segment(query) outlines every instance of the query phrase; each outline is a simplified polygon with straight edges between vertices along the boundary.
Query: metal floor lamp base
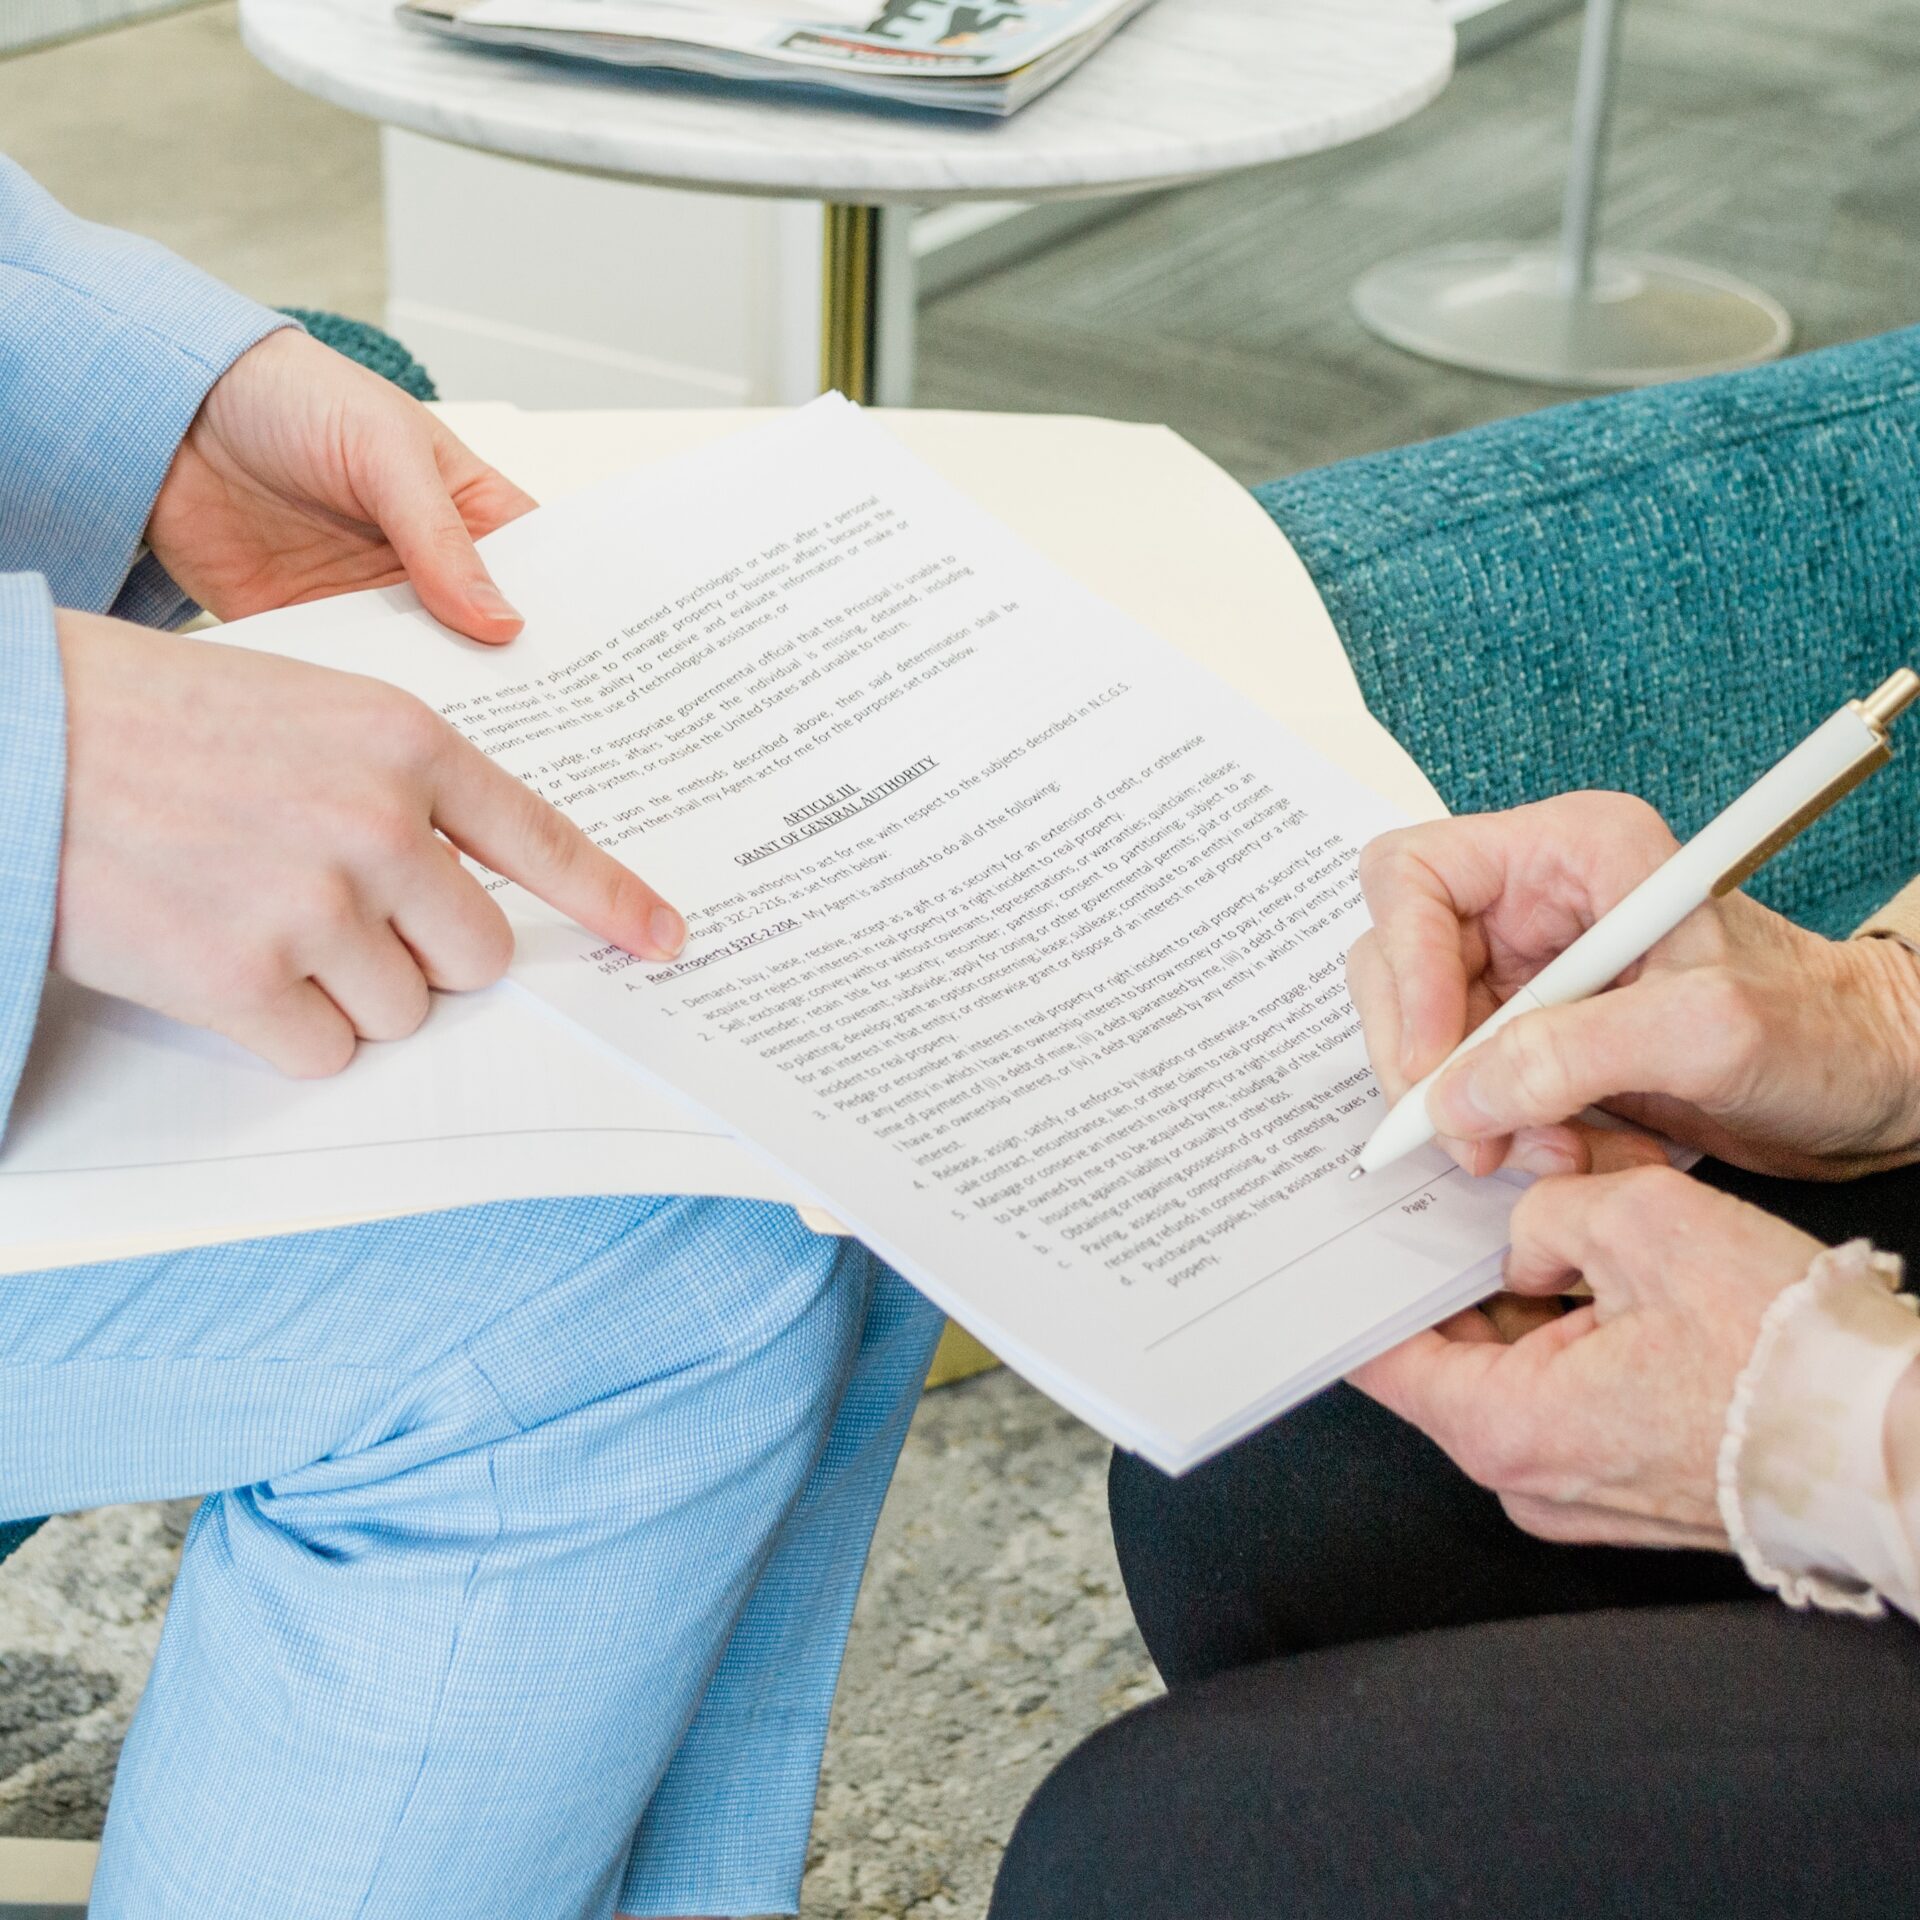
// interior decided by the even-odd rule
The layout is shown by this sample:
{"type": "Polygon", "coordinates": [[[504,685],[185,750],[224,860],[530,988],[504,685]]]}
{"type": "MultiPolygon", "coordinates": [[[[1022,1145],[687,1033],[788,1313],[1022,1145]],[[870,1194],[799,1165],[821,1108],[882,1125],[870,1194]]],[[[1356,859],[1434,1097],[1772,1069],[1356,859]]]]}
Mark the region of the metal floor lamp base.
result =
{"type": "Polygon", "coordinates": [[[1792,319],[1772,297],[1737,278],[1694,263],[1652,255],[1601,252],[1594,259],[1585,293],[1568,294],[1564,256],[1557,252],[1472,244],[1428,251],[1384,263],[1364,276],[1353,289],[1353,306],[1362,323],[1385,340],[1425,358],[1478,371],[1569,387],[1629,387],[1749,366],[1781,355],[1791,340],[1792,319]]]}
{"type": "Polygon", "coordinates": [[[1368,273],[1353,290],[1353,305],[1363,324],[1393,344],[1429,359],[1482,372],[1569,387],[1623,388],[1748,366],[1781,355],[1792,337],[1789,314],[1766,293],[1719,271],[1659,255],[1597,252],[1602,184],[1626,0],[1585,0],[1560,239],[1552,250],[1476,245],[1435,250],[1390,261],[1368,273]]]}

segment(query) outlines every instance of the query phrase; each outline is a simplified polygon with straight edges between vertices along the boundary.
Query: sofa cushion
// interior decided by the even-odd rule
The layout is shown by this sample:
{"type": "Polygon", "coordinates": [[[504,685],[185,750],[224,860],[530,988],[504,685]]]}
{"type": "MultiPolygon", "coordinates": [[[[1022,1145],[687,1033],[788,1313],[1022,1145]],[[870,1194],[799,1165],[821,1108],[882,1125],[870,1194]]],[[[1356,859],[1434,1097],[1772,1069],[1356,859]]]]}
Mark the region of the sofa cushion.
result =
{"type": "MultiPolygon", "coordinates": [[[[1455,810],[1497,808],[1587,785],[1629,789],[1656,803],[1682,835],[1695,829],[1837,706],[1920,656],[1920,327],[1745,372],[1578,403],[1284,479],[1255,491],[1312,573],[1348,646],[1370,706],[1413,753],[1455,810]]],[[[1920,868],[1920,736],[1875,778],[1776,860],[1752,886],[1761,898],[1826,933],[1845,932],[1920,868]]]]}

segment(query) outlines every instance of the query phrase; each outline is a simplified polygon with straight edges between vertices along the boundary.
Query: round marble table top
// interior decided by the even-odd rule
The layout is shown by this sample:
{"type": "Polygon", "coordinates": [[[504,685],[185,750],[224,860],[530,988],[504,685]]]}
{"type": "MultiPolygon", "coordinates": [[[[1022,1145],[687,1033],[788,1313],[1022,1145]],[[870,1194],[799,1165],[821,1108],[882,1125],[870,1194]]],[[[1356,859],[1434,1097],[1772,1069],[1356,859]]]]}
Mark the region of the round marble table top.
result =
{"type": "Polygon", "coordinates": [[[451,43],[397,24],[389,0],[240,0],[241,31],[253,55],[293,86],[378,120],[464,145],[580,170],[688,187],[854,203],[935,203],[973,198],[1068,198],[1170,185],[1336,146],[1406,118],[1443,89],[1452,69],[1453,34],[1433,0],[1158,0],[1055,88],[1008,120],[798,98],[451,43]]]}

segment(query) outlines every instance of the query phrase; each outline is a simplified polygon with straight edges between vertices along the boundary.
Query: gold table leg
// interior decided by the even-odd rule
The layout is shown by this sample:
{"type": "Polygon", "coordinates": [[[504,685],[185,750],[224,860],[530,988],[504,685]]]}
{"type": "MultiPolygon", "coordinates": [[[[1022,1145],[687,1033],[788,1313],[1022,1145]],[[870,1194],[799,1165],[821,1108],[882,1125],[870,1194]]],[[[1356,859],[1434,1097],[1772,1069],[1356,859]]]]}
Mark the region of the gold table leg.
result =
{"type": "Polygon", "coordinates": [[[824,210],[821,390],[837,390],[860,405],[872,404],[875,394],[879,309],[880,209],[874,206],[829,204],[824,210]]]}
{"type": "Polygon", "coordinates": [[[997,1367],[1000,1363],[995,1355],[958,1324],[948,1322],[925,1383],[928,1388],[935,1388],[969,1378],[997,1367]]]}

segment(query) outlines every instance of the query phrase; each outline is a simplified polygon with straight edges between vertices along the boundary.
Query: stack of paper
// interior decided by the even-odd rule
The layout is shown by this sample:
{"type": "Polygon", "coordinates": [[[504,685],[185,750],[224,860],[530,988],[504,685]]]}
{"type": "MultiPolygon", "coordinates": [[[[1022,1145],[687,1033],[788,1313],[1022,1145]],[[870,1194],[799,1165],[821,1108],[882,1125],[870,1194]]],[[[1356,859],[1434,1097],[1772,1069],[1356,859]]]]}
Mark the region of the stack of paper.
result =
{"type": "MultiPolygon", "coordinates": [[[[312,604],[226,628],[224,638],[403,683],[563,807],[686,910],[692,939],[678,964],[644,967],[506,887],[520,951],[507,989],[444,1003],[421,1037],[364,1056],[324,1087],[286,1085],[218,1043],[88,996],[56,999],[0,1167],[0,1212],[16,1265],[521,1193],[680,1190],[790,1197],[821,1203],[1013,1365],[1117,1441],[1176,1469],[1494,1285],[1513,1189],[1469,1180],[1435,1149],[1358,1188],[1340,1176],[1379,1111],[1341,969],[1363,917],[1351,869],[1360,843],[1428,799],[1403,757],[1365,715],[1309,582],[1246,497],[1153,429],[931,422],[917,431],[972,453],[968,484],[1020,511],[1075,491],[1061,460],[1131,473],[1132,522],[1090,483],[1082,514],[1054,512],[1055,548],[1071,567],[1127,581],[1179,650],[1080,585],[858,411],[834,401],[622,476],[491,535],[486,558],[529,626],[505,651],[454,641],[401,588],[312,604]],[[1212,655],[1301,731],[1283,727],[1182,651],[1212,655]]],[[[506,412],[461,426],[499,456],[526,419],[506,412]]]]}

